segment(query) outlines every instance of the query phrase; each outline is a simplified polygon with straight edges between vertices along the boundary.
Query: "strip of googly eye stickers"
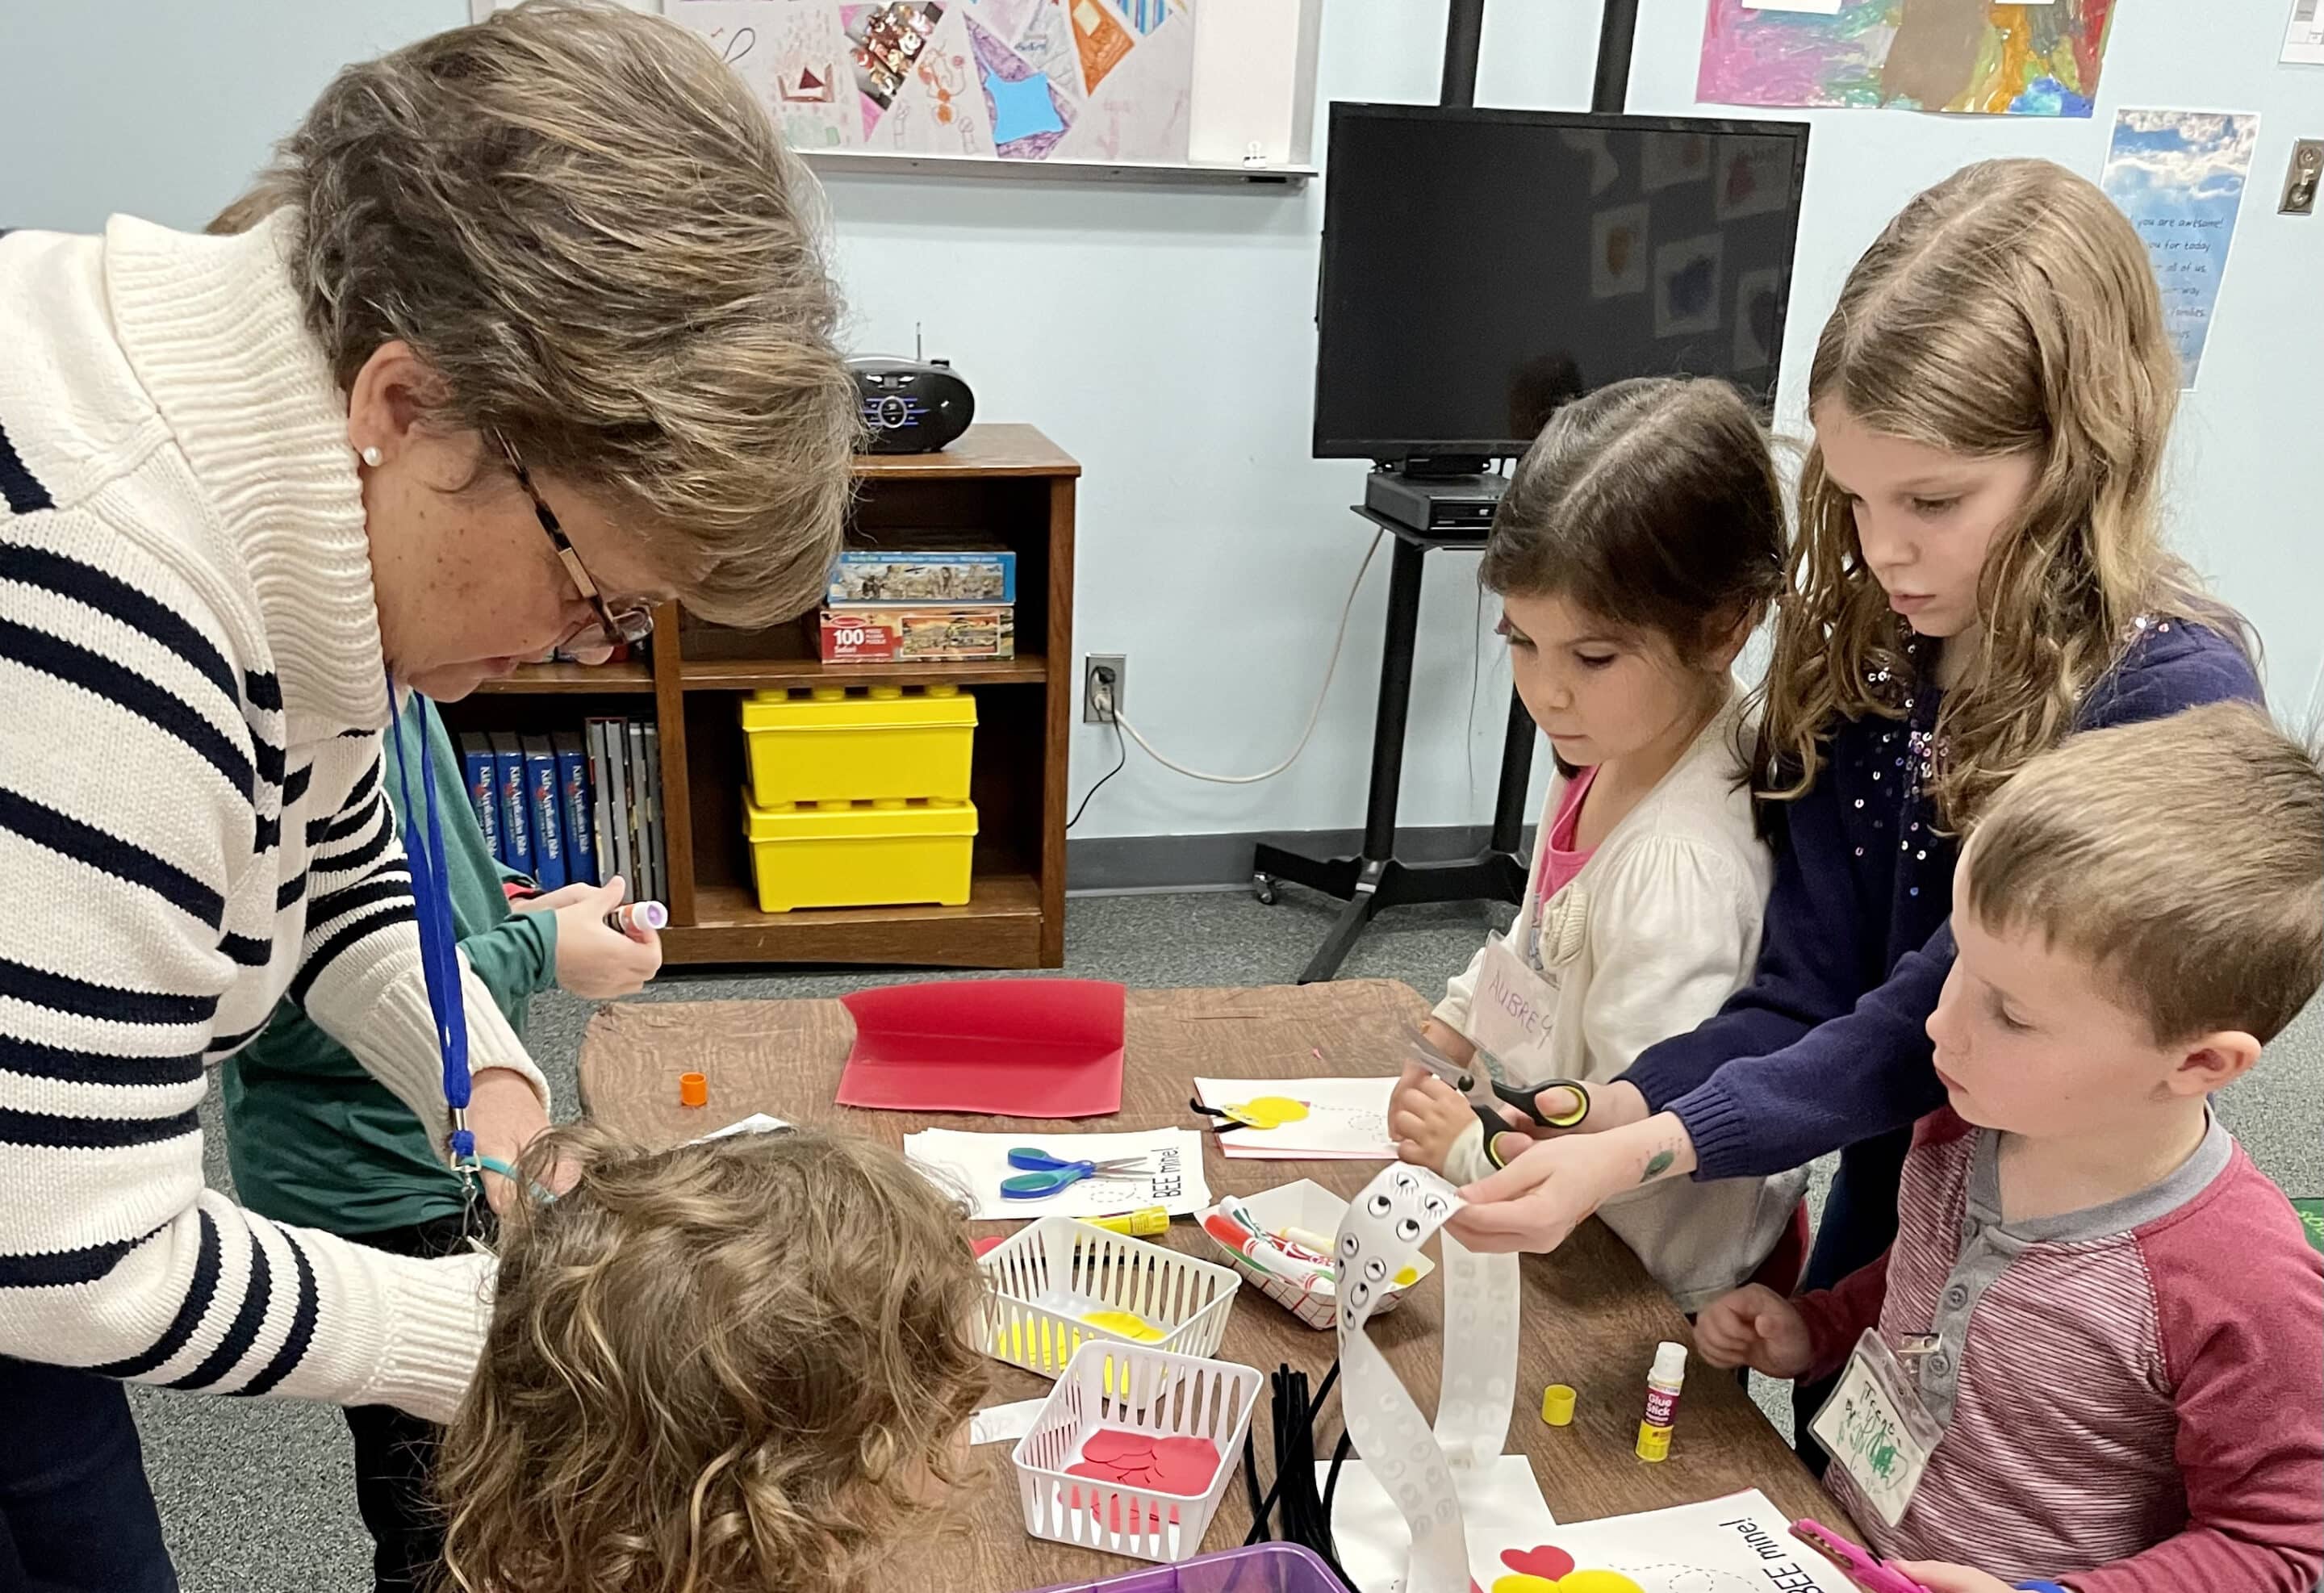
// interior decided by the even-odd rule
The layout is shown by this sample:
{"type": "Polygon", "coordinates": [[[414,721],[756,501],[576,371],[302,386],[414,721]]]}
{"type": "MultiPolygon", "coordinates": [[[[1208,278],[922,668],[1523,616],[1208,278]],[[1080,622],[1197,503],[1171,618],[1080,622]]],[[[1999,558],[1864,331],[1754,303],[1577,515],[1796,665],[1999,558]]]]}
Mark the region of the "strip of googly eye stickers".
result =
{"type": "Polygon", "coordinates": [[[1334,1257],[1344,1419],[1354,1446],[1411,1527],[1412,1545],[1404,1593],[1468,1593],[1469,1561],[1455,1472],[1480,1472],[1501,1454],[1513,1406],[1518,1331],[1518,1265],[1515,1255],[1476,1255],[1447,1235],[1443,1243],[1443,1365],[1437,1416],[1432,1430],[1405,1386],[1365,1331],[1368,1319],[1397,1274],[1411,1265],[1423,1246],[1463,1203],[1449,1183],[1426,1169],[1398,1165],[1384,1170],[1349,1206],[1337,1237],[1334,1257]]]}

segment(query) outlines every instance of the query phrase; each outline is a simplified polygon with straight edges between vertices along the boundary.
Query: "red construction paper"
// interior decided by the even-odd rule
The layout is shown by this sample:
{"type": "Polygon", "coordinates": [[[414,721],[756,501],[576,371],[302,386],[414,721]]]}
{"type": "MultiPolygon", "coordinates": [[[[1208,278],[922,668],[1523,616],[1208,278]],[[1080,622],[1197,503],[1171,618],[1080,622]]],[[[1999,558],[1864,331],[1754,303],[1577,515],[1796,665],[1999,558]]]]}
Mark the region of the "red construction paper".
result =
{"type": "Polygon", "coordinates": [[[890,986],[842,998],[855,1023],[856,1036],[835,1100],[847,1106],[927,1112],[950,1111],[1039,1119],[1106,1116],[1120,1110],[1125,989],[1117,983],[1065,980],[1007,980],[890,986]]]}
{"type": "Polygon", "coordinates": [[[1083,1459],[1090,1461],[1119,1461],[1135,1457],[1145,1458],[1153,1456],[1157,1449],[1155,1439],[1125,1429],[1099,1429],[1083,1446],[1083,1459]]]}

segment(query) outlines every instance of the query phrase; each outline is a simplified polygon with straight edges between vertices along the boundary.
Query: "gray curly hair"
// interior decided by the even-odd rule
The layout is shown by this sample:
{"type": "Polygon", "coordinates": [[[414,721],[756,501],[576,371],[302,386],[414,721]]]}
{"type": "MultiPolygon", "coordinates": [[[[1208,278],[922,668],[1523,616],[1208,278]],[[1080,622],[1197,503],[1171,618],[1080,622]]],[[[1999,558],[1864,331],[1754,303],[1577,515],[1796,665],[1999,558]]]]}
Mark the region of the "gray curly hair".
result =
{"type": "Polygon", "coordinates": [[[448,430],[500,431],[535,470],[556,475],[639,529],[662,556],[687,607],[714,622],[761,626],[792,617],[816,600],[840,539],[859,424],[853,383],[833,341],[841,307],[822,252],[821,192],[761,106],[700,38],[669,22],[584,0],[533,1],[341,71],[245,195],[212,223],[212,232],[243,231],[279,209],[296,211],[290,266],[343,388],[383,343],[404,340],[444,379],[437,422],[448,430]]]}

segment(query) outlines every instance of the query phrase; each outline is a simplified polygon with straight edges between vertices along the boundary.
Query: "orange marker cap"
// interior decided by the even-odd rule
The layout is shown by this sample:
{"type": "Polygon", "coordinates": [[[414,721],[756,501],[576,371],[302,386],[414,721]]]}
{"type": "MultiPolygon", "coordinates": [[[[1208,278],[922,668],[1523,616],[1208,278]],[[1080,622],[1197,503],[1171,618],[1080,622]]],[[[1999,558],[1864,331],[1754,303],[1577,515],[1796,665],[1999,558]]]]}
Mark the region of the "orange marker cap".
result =
{"type": "Polygon", "coordinates": [[[708,1098],[707,1082],[704,1073],[689,1072],[682,1074],[679,1081],[679,1098],[682,1105],[688,1108],[699,1108],[706,1105],[708,1098]]]}

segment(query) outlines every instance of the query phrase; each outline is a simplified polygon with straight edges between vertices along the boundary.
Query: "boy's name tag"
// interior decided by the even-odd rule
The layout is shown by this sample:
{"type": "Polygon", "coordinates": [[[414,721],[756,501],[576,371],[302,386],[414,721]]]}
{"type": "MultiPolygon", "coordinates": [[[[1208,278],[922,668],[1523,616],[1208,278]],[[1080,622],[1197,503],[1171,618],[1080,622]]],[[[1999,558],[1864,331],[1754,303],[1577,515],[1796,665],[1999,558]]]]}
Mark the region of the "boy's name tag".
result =
{"type": "Polygon", "coordinates": [[[1943,1432],[1919,1399],[1899,1360],[1876,1331],[1868,1329],[1861,1336],[1835,1389],[1812,1422],[1810,1430],[1888,1526],[1895,1526],[1904,1515],[1943,1432]]]}

